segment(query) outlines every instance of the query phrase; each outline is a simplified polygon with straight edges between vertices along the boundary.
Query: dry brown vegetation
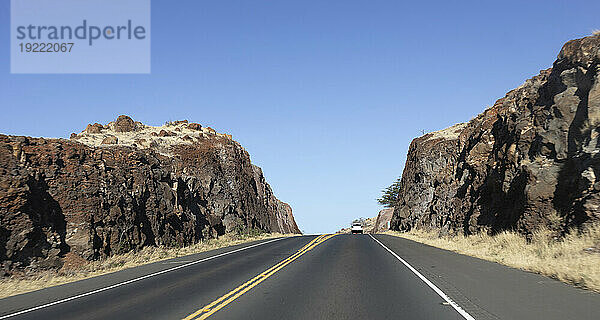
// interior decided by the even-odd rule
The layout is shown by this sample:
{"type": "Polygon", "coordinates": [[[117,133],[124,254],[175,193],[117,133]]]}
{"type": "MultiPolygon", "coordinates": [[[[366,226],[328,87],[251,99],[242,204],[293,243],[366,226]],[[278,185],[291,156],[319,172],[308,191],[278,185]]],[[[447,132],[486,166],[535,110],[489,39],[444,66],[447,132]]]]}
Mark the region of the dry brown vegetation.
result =
{"type": "Polygon", "coordinates": [[[401,232],[389,231],[388,234],[427,244],[432,246],[483,259],[496,262],[512,267],[545,275],[576,286],[600,292],[600,225],[596,224],[580,232],[572,232],[561,239],[556,239],[548,230],[538,230],[529,242],[523,236],[513,232],[504,232],[494,236],[483,234],[465,236],[459,235],[443,237],[439,237],[437,232],[420,230],[413,230],[409,232],[401,232]]]}
{"type": "Polygon", "coordinates": [[[62,269],[58,271],[47,271],[25,276],[14,276],[0,279],[0,298],[6,297],[88,278],[113,272],[149,263],[230,246],[253,241],[293,235],[286,235],[275,233],[246,236],[232,235],[227,234],[219,238],[200,242],[194,245],[178,248],[156,247],[147,247],[139,251],[113,256],[103,260],[95,261],[87,261],[76,256],[65,256],[65,263],[62,269]]]}

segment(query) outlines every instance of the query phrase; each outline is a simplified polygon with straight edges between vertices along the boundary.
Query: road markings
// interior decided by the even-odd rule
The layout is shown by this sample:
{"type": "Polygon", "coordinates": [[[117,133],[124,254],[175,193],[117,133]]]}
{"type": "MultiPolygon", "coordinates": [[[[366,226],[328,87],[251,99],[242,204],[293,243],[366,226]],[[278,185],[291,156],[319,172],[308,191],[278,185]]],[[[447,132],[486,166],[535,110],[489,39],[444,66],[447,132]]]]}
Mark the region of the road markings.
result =
{"type": "MultiPolygon", "coordinates": [[[[201,309],[193,313],[184,319],[191,319],[205,312],[210,312],[212,307],[238,292],[246,287],[250,285],[260,278],[264,278],[264,275],[277,267],[281,262],[262,273],[248,281],[226,294],[222,296],[208,305],[205,306],[201,309]]],[[[311,245],[320,239],[320,237],[314,239],[307,244],[299,250],[295,255],[304,250],[311,245]]]]}
{"type": "Polygon", "coordinates": [[[432,289],[443,299],[450,305],[464,318],[468,320],[475,320],[475,319],[441,290],[419,272],[407,262],[386,246],[370,234],[369,234],[371,238],[389,252],[396,258],[401,262],[424,282],[432,289]]]}
{"type": "Polygon", "coordinates": [[[285,259],[258,275],[207,305],[203,307],[195,312],[184,318],[184,320],[202,320],[207,318],[227,305],[262,282],[272,275],[304,254],[330,238],[337,234],[331,234],[329,235],[321,235],[311,241],[304,246],[291,256],[285,259]]]}
{"type": "Polygon", "coordinates": [[[140,277],[95,290],[56,301],[9,314],[0,317],[0,320],[5,319],[34,311],[52,306],[70,301],[91,295],[115,288],[122,286],[145,279],[190,266],[196,264],[231,254],[252,248],[277,241],[282,240],[287,238],[278,238],[241,248],[226,252],[213,256],[194,261],[186,264],[174,267],[153,273],[140,277]]]}

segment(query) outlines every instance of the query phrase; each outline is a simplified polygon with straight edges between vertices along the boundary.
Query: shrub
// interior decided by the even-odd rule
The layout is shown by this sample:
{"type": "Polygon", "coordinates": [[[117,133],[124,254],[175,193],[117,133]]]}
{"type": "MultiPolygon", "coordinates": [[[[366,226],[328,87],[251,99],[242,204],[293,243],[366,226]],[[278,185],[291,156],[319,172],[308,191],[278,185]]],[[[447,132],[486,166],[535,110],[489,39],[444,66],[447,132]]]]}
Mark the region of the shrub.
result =
{"type": "Polygon", "coordinates": [[[398,201],[398,198],[400,190],[400,186],[401,178],[398,178],[392,185],[382,191],[382,195],[381,197],[377,199],[378,203],[386,207],[394,207],[398,201]]]}

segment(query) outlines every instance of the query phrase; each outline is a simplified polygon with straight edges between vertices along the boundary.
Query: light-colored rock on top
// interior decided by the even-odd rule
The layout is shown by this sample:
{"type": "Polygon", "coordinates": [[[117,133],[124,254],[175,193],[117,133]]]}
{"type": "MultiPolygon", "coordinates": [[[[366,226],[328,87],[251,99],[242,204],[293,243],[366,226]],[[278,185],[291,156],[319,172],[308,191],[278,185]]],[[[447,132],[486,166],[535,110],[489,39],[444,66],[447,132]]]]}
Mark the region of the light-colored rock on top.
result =
{"type": "Polygon", "coordinates": [[[453,140],[458,139],[459,136],[461,132],[467,125],[467,123],[459,123],[447,128],[437,131],[431,132],[426,134],[427,139],[440,139],[453,140]]]}
{"type": "Polygon", "coordinates": [[[209,127],[203,127],[199,124],[195,123],[190,123],[186,120],[170,122],[160,126],[151,126],[136,122],[127,116],[121,115],[117,120],[103,126],[99,124],[88,125],[88,127],[80,133],[72,135],[71,139],[89,146],[100,147],[109,147],[117,145],[134,147],[142,149],[151,148],[165,155],[171,155],[171,147],[175,145],[188,144],[192,144],[198,140],[223,138],[232,140],[232,136],[227,134],[218,133],[213,129],[209,127]],[[106,143],[109,140],[119,142],[106,143]]]}

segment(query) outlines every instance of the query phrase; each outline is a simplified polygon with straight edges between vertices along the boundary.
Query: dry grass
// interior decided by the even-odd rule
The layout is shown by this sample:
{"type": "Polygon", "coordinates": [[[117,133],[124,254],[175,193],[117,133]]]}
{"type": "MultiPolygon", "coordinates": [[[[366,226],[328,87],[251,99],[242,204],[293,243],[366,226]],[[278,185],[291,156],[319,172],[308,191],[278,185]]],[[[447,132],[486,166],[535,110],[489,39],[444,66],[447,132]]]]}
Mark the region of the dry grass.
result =
{"type": "Polygon", "coordinates": [[[190,246],[178,248],[154,247],[147,247],[139,251],[113,256],[103,260],[89,262],[80,258],[71,259],[67,257],[65,265],[60,271],[46,271],[31,275],[0,279],[0,298],[6,297],[80,280],[158,261],[221,248],[253,241],[293,235],[272,233],[252,236],[244,236],[226,235],[219,238],[205,241],[190,246]]]}
{"type": "Polygon", "coordinates": [[[494,236],[483,234],[467,236],[457,235],[459,236],[438,237],[437,233],[420,230],[410,231],[405,233],[389,231],[388,234],[427,244],[432,246],[483,259],[496,262],[512,267],[545,275],[564,282],[595,291],[600,293],[600,224],[596,224],[581,232],[573,232],[560,240],[554,239],[548,231],[540,230],[534,234],[532,240],[528,243],[524,237],[514,232],[504,232],[494,236]]]}
{"type": "Polygon", "coordinates": [[[596,36],[600,36],[600,29],[597,29],[592,31],[592,35],[596,36]]]}

